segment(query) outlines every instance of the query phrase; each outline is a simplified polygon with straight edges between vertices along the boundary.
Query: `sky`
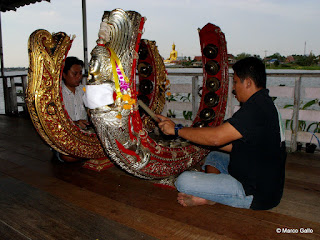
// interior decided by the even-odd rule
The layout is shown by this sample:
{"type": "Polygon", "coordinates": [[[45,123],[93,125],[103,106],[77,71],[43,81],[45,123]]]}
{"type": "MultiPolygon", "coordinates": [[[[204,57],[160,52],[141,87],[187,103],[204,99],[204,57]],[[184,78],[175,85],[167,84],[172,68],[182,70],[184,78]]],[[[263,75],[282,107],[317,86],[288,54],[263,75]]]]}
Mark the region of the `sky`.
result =
{"type": "MultiPolygon", "coordinates": [[[[285,56],[296,54],[309,54],[320,55],[320,0],[314,0],[190,0],[121,0],[116,1],[102,0],[86,0],[87,12],[87,35],[89,56],[96,43],[100,23],[104,11],[111,11],[116,8],[136,11],[146,18],[142,38],[156,41],[160,54],[164,58],[168,58],[174,42],[179,56],[193,57],[201,55],[198,33],[197,29],[204,27],[208,22],[220,27],[226,38],[228,53],[235,55],[242,53],[256,54],[262,57],[278,53],[285,56]]],[[[76,56],[83,60],[82,0],[51,0],[50,4],[45,1],[19,8],[15,11],[1,13],[2,34],[4,61],[4,67],[28,67],[29,63],[27,49],[28,38],[36,29],[45,29],[51,33],[62,31],[69,35],[77,35],[68,56],[76,56]]]]}

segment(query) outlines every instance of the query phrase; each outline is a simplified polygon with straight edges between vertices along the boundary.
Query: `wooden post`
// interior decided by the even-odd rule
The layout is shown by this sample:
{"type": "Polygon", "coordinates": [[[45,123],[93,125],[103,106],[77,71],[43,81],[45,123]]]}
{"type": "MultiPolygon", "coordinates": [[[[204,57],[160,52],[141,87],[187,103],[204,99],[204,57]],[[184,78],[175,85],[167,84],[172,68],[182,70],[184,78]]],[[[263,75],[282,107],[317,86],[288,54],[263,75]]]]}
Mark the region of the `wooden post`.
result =
{"type": "Polygon", "coordinates": [[[11,107],[11,113],[15,114],[13,115],[18,115],[18,111],[17,98],[17,93],[16,89],[15,80],[13,76],[11,76],[10,79],[11,86],[10,91],[11,105],[10,103],[11,107]]]}
{"type": "Polygon", "coordinates": [[[25,99],[26,101],[27,82],[27,76],[24,75],[22,76],[21,77],[23,92],[23,103],[24,101],[23,109],[25,114],[27,114],[28,110],[27,107],[25,99]]]}
{"type": "MultiPolygon", "coordinates": [[[[86,0],[82,0],[82,14],[83,32],[83,41],[84,59],[84,65],[85,75],[88,75],[88,54],[87,37],[87,27],[86,10],[86,0]]],[[[82,83],[85,84],[86,84],[86,82],[82,83]]]]}
{"type": "Polygon", "coordinates": [[[227,108],[226,117],[229,118],[233,115],[234,111],[234,106],[233,102],[235,101],[233,101],[234,95],[232,94],[233,82],[233,76],[231,73],[229,76],[229,82],[228,93],[227,108]]]}
{"type": "Polygon", "coordinates": [[[199,79],[198,76],[193,76],[192,79],[192,118],[194,119],[197,114],[199,107],[199,99],[198,90],[199,88],[198,83],[199,79]]]}
{"type": "Polygon", "coordinates": [[[5,110],[5,114],[8,115],[12,113],[10,105],[10,96],[9,94],[10,92],[8,88],[8,82],[7,77],[3,76],[2,78],[3,82],[3,90],[4,100],[5,110]]]}
{"type": "Polygon", "coordinates": [[[293,114],[292,118],[293,122],[293,128],[291,138],[291,144],[290,148],[292,152],[295,152],[297,149],[297,137],[299,129],[299,112],[300,102],[300,98],[301,90],[300,92],[301,86],[301,76],[299,76],[299,77],[295,79],[294,97],[293,114]]]}
{"type": "Polygon", "coordinates": [[[4,68],[3,53],[3,49],[2,36],[1,17],[1,11],[0,14],[0,59],[1,75],[3,78],[4,74],[4,68]]]}
{"type": "Polygon", "coordinates": [[[1,12],[0,14],[0,61],[1,73],[2,79],[4,100],[5,110],[5,114],[10,114],[10,105],[8,92],[7,79],[8,78],[4,77],[4,66],[3,53],[2,36],[1,19],[1,12]]]}

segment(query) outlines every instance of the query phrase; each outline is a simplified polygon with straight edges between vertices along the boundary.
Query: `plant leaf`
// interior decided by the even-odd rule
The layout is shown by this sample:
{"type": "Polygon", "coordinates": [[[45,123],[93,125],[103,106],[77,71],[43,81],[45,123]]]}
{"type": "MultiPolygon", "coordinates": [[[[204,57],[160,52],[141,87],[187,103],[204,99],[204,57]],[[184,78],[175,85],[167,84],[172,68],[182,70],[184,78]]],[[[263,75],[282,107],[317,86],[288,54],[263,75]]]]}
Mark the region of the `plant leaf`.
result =
{"type": "Polygon", "coordinates": [[[293,107],[293,105],[292,104],[288,104],[283,107],[286,108],[293,107]]]}
{"type": "Polygon", "coordinates": [[[304,110],[309,107],[317,103],[316,99],[315,98],[314,100],[312,100],[308,102],[305,104],[304,105],[302,108],[302,110],[304,110]]]}

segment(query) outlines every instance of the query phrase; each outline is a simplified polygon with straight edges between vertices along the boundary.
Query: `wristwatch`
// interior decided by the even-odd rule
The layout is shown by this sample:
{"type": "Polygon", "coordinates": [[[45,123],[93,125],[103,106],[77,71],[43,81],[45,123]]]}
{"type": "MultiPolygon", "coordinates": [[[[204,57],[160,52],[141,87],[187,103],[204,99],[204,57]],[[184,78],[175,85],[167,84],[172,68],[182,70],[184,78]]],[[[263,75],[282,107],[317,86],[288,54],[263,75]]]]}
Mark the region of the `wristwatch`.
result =
{"type": "Polygon", "coordinates": [[[175,133],[175,137],[179,137],[178,132],[182,127],[183,129],[183,125],[181,124],[175,124],[175,129],[174,127],[175,133]]]}

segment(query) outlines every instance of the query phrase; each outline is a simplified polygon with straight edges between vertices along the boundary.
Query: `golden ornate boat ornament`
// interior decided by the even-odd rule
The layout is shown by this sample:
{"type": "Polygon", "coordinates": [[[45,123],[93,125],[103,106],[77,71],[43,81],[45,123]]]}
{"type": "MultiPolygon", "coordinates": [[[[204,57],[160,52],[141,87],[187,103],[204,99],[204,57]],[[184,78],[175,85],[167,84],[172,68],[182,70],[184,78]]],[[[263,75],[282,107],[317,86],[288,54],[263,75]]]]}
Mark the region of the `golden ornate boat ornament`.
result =
{"type": "MultiPolygon", "coordinates": [[[[106,11],[103,16],[96,47],[92,50],[84,101],[86,106],[90,109],[92,121],[95,127],[97,134],[86,132],[78,128],[69,117],[63,106],[63,100],[61,96],[60,83],[63,62],[73,41],[63,33],[51,34],[44,30],[35,31],[29,38],[29,52],[30,66],[28,75],[29,79],[26,102],[33,122],[41,137],[54,149],[64,154],[84,158],[106,158],[105,152],[112,161],[128,172],[138,177],[148,179],[161,179],[165,185],[167,177],[174,176],[189,168],[204,158],[209,150],[180,139],[171,139],[161,134],[155,122],[138,108],[137,99],[141,100],[156,113],[161,113],[165,102],[165,94],[168,82],[164,65],[154,41],[140,40],[145,19],[137,12],[118,9],[111,11],[106,11]],[[136,75],[137,64],[138,65],[139,87],[137,90],[136,75]]],[[[208,23],[204,28],[199,31],[204,73],[203,78],[202,96],[199,109],[192,126],[215,126],[220,124],[224,118],[228,88],[228,69],[226,44],[224,35],[218,27],[208,23]]],[[[91,163],[99,166],[99,161],[91,163]]]]}
{"type": "Polygon", "coordinates": [[[72,39],[64,33],[60,32],[52,35],[46,30],[37,30],[31,34],[28,44],[29,58],[28,85],[26,96],[27,107],[34,125],[41,137],[54,149],[63,154],[83,158],[106,158],[106,155],[96,134],[84,131],[75,125],[64,108],[62,96],[60,89],[60,80],[62,75],[64,60],[72,43],[72,39]]]}
{"type": "MultiPolygon", "coordinates": [[[[105,12],[100,28],[97,45],[92,52],[92,57],[90,63],[90,74],[86,88],[87,105],[92,103],[90,109],[92,120],[103,146],[111,160],[117,164],[126,171],[138,177],[148,179],[164,179],[178,174],[200,161],[208,153],[207,149],[176,139],[169,141],[160,139],[162,135],[155,131],[151,133],[143,124],[137,103],[137,96],[135,75],[137,55],[144,19],[136,12],[126,12],[120,9],[116,9],[110,12],[105,12]],[[106,96],[112,94],[115,98],[106,100],[99,96],[106,96]],[[89,94],[90,91],[94,92],[95,88],[99,94],[89,94]]],[[[224,116],[225,106],[225,97],[219,97],[227,93],[228,86],[226,45],[223,34],[217,26],[209,27],[215,36],[211,39],[206,40],[206,44],[214,44],[218,50],[215,56],[209,55],[209,59],[215,62],[219,68],[215,72],[211,71],[203,75],[205,83],[208,76],[215,76],[221,85],[210,91],[215,94],[215,104],[210,104],[211,98],[200,104],[201,108],[195,119],[195,124],[202,123],[209,125],[221,123],[224,116]],[[209,114],[203,114],[203,110],[209,112],[209,114]]],[[[165,87],[165,81],[159,82],[158,91],[153,97],[152,93],[154,85],[152,81],[144,84],[143,81],[152,76],[157,76],[157,71],[164,72],[159,60],[151,64],[150,59],[157,59],[155,51],[140,50],[139,69],[139,99],[145,99],[147,105],[154,110],[157,108],[152,98],[161,93],[165,87]],[[140,57],[143,53],[147,55],[144,59],[140,57]]],[[[203,94],[209,91],[204,83],[203,94]]],[[[145,48],[144,41],[139,47],[145,48]]]]}

